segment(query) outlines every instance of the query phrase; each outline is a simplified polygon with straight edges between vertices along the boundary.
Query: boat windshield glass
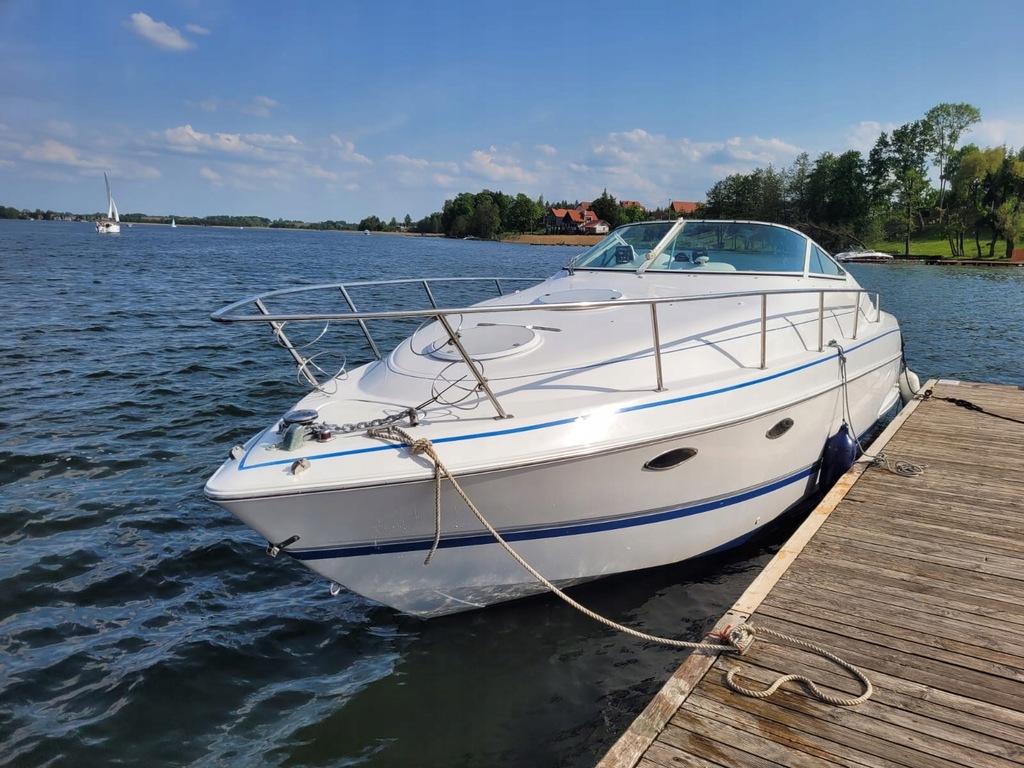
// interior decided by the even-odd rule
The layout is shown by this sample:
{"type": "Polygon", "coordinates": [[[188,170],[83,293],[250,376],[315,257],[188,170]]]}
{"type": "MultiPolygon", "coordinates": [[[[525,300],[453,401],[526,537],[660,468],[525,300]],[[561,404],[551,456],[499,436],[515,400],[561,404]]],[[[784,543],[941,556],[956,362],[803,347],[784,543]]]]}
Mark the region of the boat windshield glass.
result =
{"type": "Polygon", "coordinates": [[[602,269],[637,270],[644,262],[648,255],[665,237],[676,223],[663,221],[639,223],[619,227],[594,246],[573,260],[573,267],[577,269],[602,269]]]}
{"type": "Polygon", "coordinates": [[[765,223],[713,221],[687,221],[665,244],[647,270],[686,270],[691,271],[804,273],[809,241],[804,235],[790,229],[765,223]]]}
{"type": "Polygon", "coordinates": [[[606,269],[662,272],[669,271],[808,274],[842,277],[845,273],[835,261],[803,234],[787,227],[767,223],[708,220],[686,220],[636,223],[620,227],[571,262],[573,269],[606,269]]]}

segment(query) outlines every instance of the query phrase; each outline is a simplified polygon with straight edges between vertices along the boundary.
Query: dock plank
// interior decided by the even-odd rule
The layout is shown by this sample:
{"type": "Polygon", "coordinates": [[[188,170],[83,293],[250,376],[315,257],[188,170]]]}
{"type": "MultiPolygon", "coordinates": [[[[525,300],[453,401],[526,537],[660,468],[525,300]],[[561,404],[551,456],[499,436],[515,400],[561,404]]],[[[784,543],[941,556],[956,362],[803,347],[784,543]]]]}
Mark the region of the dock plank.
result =
{"type": "Polygon", "coordinates": [[[1019,470],[1024,438],[1024,421],[1024,388],[961,382],[931,382],[932,397],[913,401],[867,452],[923,466],[923,474],[911,477],[895,474],[883,466],[857,465],[842,478],[716,627],[747,621],[822,647],[862,669],[876,687],[871,700],[857,707],[835,707],[814,699],[795,683],[788,683],[766,700],[740,695],[724,685],[726,671],[735,670],[742,685],[766,687],[782,674],[804,674],[837,696],[858,696],[860,684],[832,661],[760,636],[746,655],[693,653],[631,728],[606,754],[599,768],[690,766],[979,766],[1001,768],[1024,765],[1024,473],[1019,470]],[[985,412],[964,408],[942,398],[970,401],[985,412]]]}

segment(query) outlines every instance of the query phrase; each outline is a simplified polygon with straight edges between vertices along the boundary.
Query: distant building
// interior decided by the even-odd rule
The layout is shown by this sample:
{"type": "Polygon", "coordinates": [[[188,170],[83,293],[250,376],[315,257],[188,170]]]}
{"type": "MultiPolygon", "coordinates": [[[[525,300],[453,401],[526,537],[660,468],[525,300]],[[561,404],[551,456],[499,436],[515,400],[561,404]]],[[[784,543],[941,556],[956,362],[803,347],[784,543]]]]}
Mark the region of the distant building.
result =
{"type": "Polygon", "coordinates": [[[575,208],[570,209],[560,208],[550,208],[545,217],[545,229],[550,234],[606,234],[610,229],[608,223],[597,218],[596,214],[589,210],[590,202],[578,204],[575,208]]]}
{"type": "Polygon", "coordinates": [[[699,204],[695,202],[679,201],[671,201],[669,209],[670,213],[678,217],[689,216],[694,214],[699,204]]]}

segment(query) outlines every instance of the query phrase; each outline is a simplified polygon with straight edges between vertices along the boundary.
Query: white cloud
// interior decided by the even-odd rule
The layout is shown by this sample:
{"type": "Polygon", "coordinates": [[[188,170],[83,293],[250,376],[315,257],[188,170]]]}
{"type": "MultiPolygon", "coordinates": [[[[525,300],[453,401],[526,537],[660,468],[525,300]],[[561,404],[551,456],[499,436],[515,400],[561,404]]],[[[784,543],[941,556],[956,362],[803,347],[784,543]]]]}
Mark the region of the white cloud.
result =
{"type": "Polygon", "coordinates": [[[74,139],[78,133],[76,126],[70,123],[55,120],[51,120],[46,123],[46,130],[49,135],[60,138],[69,139],[74,139]]]}
{"type": "Polygon", "coordinates": [[[1016,120],[991,120],[981,122],[973,126],[970,130],[961,136],[961,144],[968,143],[973,143],[981,147],[1001,146],[1005,145],[1016,150],[1024,147],[1024,121],[1016,120]]]}
{"type": "Polygon", "coordinates": [[[132,14],[129,20],[123,23],[134,33],[141,38],[164,50],[178,52],[188,50],[196,47],[194,43],[183,37],[180,31],[163,22],[156,21],[145,13],[138,12],[132,14]]]}
{"type": "Polygon", "coordinates": [[[538,180],[535,174],[523,167],[521,160],[509,151],[500,151],[492,145],[488,151],[477,150],[471,153],[468,159],[463,165],[463,169],[467,174],[498,183],[516,183],[526,185],[532,185],[538,180]]]}
{"type": "Polygon", "coordinates": [[[330,138],[338,149],[334,154],[337,158],[347,162],[365,165],[371,165],[372,161],[365,156],[355,151],[355,143],[331,133],[330,138]]]}
{"type": "Polygon", "coordinates": [[[49,139],[39,144],[25,146],[22,151],[22,158],[30,161],[61,165],[68,165],[80,168],[110,167],[108,161],[91,156],[87,159],[81,156],[78,150],[55,140],[49,139]]]}
{"type": "Polygon", "coordinates": [[[882,124],[876,121],[861,121],[847,130],[842,144],[847,148],[840,151],[844,152],[850,149],[858,151],[866,155],[873,148],[882,132],[890,132],[893,128],[897,127],[895,123],[882,124]]]}
{"type": "Polygon", "coordinates": [[[185,29],[193,34],[204,36],[207,36],[211,34],[211,31],[199,25],[190,23],[186,25],[185,29]]]}
{"type": "Polygon", "coordinates": [[[177,151],[193,154],[202,153],[222,154],[254,158],[271,159],[302,149],[302,144],[297,138],[289,134],[279,136],[268,134],[250,134],[204,133],[195,130],[190,124],[163,131],[160,135],[169,147],[177,151]]]}
{"type": "Polygon", "coordinates": [[[301,169],[303,174],[306,178],[317,179],[328,181],[337,181],[340,176],[336,173],[328,170],[317,164],[304,164],[301,169]]]}
{"type": "MultiPolygon", "coordinates": [[[[413,158],[403,155],[389,155],[384,158],[384,163],[394,172],[396,180],[403,186],[410,187],[423,187],[436,186],[444,188],[448,188],[457,181],[461,173],[458,163],[446,161],[430,161],[418,158],[413,158]]],[[[439,201],[436,206],[441,206],[439,201]]]]}
{"type": "Polygon", "coordinates": [[[270,115],[272,110],[279,106],[277,101],[265,96],[257,96],[247,103],[242,104],[239,108],[243,113],[259,117],[266,117],[270,115]]]}

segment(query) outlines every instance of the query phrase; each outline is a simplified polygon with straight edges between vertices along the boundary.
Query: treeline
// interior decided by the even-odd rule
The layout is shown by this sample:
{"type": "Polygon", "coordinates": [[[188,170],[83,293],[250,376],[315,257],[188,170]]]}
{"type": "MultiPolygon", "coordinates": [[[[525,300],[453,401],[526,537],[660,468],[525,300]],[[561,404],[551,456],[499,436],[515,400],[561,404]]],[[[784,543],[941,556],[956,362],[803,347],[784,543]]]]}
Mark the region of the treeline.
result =
{"type": "Polygon", "coordinates": [[[120,216],[122,222],[149,224],[170,224],[172,220],[180,226],[212,226],[236,228],[241,227],[293,229],[340,230],[355,230],[357,225],[342,221],[326,221],[311,223],[296,220],[272,219],[253,215],[243,216],[217,215],[202,217],[178,216],[155,216],[146,214],[131,213],[120,216]]]}
{"type": "MultiPolygon", "coordinates": [[[[438,234],[458,238],[471,236],[483,239],[494,239],[504,234],[525,234],[543,230],[547,213],[550,208],[575,208],[580,202],[546,201],[541,195],[535,200],[522,192],[514,196],[498,191],[484,190],[477,193],[462,192],[452,199],[445,201],[443,209],[413,223],[406,217],[406,230],[423,234],[438,234]]],[[[653,217],[667,216],[668,212],[664,210],[649,212],[637,205],[623,205],[605,191],[600,197],[591,202],[591,210],[613,228],[621,224],[653,217]]],[[[375,216],[360,223],[360,228],[375,229],[374,224],[381,222],[375,216]]]]}
{"type": "Polygon", "coordinates": [[[924,118],[882,134],[866,158],[854,149],[840,155],[825,152],[812,162],[804,153],[787,169],[763,168],[748,174],[733,174],[710,188],[702,215],[712,218],[750,218],[781,222],[801,229],[832,249],[885,240],[902,240],[907,254],[913,237],[929,226],[937,226],[949,243],[953,256],[966,256],[966,239],[973,238],[975,255],[995,257],[998,241],[1003,240],[1007,257],[1024,234],[1024,152],[1001,147],[983,149],[971,144],[957,147],[962,132],[981,119],[979,110],[967,104],[941,104],[929,111],[924,118]],[[941,181],[937,190],[928,180],[928,164],[935,166],[941,181]]]}

